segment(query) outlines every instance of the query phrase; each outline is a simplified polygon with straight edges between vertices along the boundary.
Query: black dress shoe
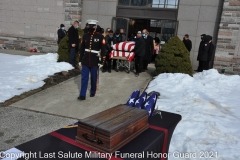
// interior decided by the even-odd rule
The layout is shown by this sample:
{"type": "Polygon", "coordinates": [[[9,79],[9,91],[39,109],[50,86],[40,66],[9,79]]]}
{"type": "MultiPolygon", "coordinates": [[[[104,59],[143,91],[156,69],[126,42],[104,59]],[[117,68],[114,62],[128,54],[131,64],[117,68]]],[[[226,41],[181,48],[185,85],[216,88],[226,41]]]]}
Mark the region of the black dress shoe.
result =
{"type": "Polygon", "coordinates": [[[77,98],[80,100],[86,100],[86,97],[80,96],[77,98]]]}
{"type": "Polygon", "coordinates": [[[90,94],[90,97],[94,97],[96,95],[94,94],[90,94]]]}

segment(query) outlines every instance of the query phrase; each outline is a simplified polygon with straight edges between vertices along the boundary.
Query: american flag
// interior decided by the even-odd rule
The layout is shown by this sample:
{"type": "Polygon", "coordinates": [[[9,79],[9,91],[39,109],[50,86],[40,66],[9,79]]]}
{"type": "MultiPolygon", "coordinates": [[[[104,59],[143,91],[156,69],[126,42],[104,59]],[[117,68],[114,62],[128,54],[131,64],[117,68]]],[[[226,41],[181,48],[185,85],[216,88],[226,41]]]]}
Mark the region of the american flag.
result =
{"type": "Polygon", "coordinates": [[[147,99],[147,93],[145,92],[143,92],[139,98],[135,101],[135,107],[141,109],[145,108],[144,107],[144,104],[147,99]]]}
{"type": "Polygon", "coordinates": [[[148,111],[148,113],[149,119],[151,117],[154,111],[157,99],[157,97],[158,97],[156,92],[154,92],[146,101],[144,105],[144,108],[142,108],[148,111]]]}
{"type": "Polygon", "coordinates": [[[113,50],[121,51],[125,51],[129,52],[133,51],[135,46],[135,42],[131,41],[126,41],[128,42],[121,42],[114,45],[112,47],[113,50]]]}
{"type": "Polygon", "coordinates": [[[135,90],[131,95],[128,100],[126,104],[128,106],[134,107],[135,103],[135,102],[138,98],[140,93],[140,90],[135,90]]]}
{"type": "Polygon", "coordinates": [[[126,57],[129,62],[133,61],[135,55],[134,52],[120,51],[113,50],[109,53],[109,57],[111,58],[116,57],[126,57]]]}

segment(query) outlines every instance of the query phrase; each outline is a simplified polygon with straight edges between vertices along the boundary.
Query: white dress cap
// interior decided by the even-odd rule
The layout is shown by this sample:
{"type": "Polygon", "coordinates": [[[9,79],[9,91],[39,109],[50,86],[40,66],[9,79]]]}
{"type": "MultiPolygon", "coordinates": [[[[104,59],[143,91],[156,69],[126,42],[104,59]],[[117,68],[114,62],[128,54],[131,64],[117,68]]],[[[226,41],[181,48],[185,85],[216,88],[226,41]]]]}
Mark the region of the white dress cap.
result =
{"type": "Polygon", "coordinates": [[[87,23],[90,24],[96,25],[98,22],[99,21],[95,20],[89,19],[91,20],[87,20],[87,23]]]}

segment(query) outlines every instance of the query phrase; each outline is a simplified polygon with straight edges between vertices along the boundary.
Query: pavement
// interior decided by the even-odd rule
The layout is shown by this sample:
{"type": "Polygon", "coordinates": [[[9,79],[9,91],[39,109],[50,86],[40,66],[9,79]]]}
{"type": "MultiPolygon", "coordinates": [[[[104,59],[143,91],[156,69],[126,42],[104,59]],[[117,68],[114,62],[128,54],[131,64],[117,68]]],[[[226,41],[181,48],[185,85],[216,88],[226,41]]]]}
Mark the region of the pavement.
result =
{"type": "MultiPolygon", "coordinates": [[[[5,150],[43,135],[62,127],[75,122],[79,119],[87,117],[117,105],[126,103],[127,100],[132,92],[137,89],[144,90],[150,81],[151,81],[154,69],[154,65],[150,63],[148,72],[141,73],[139,77],[135,77],[134,72],[127,73],[123,71],[108,73],[109,72],[104,73],[100,72],[99,90],[97,92],[95,97],[89,97],[89,87],[87,93],[86,101],[79,101],[77,98],[79,94],[81,75],[68,80],[17,102],[7,107],[0,107],[0,120],[1,124],[0,129],[0,151],[5,150]]],[[[27,53],[22,53],[14,51],[7,54],[14,54],[14,53],[27,55],[27,53]]],[[[2,51],[0,49],[0,53],[7,53],[2,51]]]]}

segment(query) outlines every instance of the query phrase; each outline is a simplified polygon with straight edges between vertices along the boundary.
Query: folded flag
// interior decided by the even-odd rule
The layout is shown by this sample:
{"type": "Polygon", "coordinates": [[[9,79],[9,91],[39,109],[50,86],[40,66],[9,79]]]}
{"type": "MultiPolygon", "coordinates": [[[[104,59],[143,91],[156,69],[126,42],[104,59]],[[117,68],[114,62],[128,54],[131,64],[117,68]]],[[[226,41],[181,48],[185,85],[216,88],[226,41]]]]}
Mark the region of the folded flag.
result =
{"type": "Polygon", "coordinates": [[[148,113],[149,119],[151,117],[154,111],[157,99],[157,94],[155,93],[153,93],[146,101],[144,105],[144,108],[142,108],[148,111],[148,113]]]}
{"type": "Polygon", "coordinates": [[[129,99],[126,104],[127,106],[131,106],[134,107],[135,102],[138,98],[140,93],[140,90],[135,90],[131,95],[129,99]]]}
{"type": "Polygon", "coordinates": [[[74,122],[76,123],[70,124],[68,126],[62,127],[65,128],[76,128],[78,126],[78,122],[74,122]]]}
{"type": "Polygon", "coordinates": [[[145,102],[147,99],[147,93],[145,92],[143,92],[139,98],[135,101],[135,107],[141,109],[145,108],[143,107],[145,106],[143,106],[145,102]]]}
{"type": "Polygon", "coordinates": [[[114,45],[112,47],[113,50],[124,51],[128,51],[129,52],[133,51],[135,46],[135,42],[131,41],[126,41],[128,42],[121,42],[114,45]]]}

